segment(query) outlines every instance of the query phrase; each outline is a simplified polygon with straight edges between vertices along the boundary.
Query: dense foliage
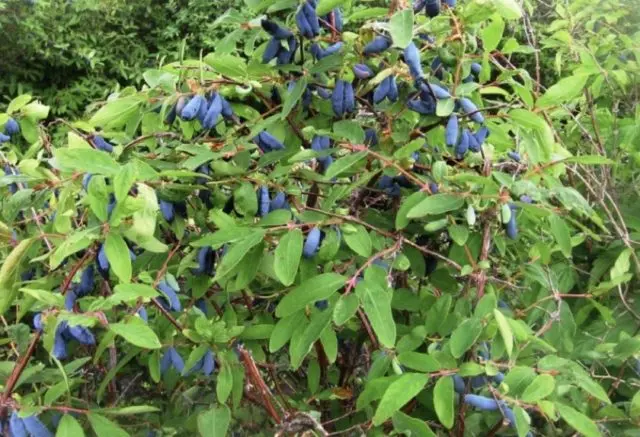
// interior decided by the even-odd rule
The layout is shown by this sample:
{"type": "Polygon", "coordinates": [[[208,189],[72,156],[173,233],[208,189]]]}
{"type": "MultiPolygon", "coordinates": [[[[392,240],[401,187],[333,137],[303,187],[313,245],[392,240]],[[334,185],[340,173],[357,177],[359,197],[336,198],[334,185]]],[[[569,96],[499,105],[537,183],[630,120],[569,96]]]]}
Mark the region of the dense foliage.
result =
{"type": "Polygon", "coordinates": [[[96,99],[105,97],[116,88],[132,84],[140,85],[144,71],[168,59],[174,60],[184,53],[196,55],[202,50],[211,50],[223,30],[214,26],[214,20],[228,7],[240,3],[233,0],[218,2],[207,0],[171,0],[167,1],[145,0],[130,1],[122,0],[41,0],[35,1],[7,0],[0,3],[0,50],[3,54],[0,64],[0,95],[32,94],[48,104],[55,115],[80,115],[87,104],[96,99]]]}
{"type": "Polygon", "coordinates": [[[637,296],[639,222],[635,182],[639,142],[637,12],[629,0],[603,9],[585,0],[545,8],[545,26],[531,21],[535,11],[512,0],[393,2],[389,5],[343,0],[246,0],[241,8],[228,10],[211,24],[219,39],[194,30],[209,52],[175,59],[143,72],[141,85],[127,87],[87,106],[85,116],[71,121],[52,117],[53,109],[27,94],[15,97],[0,116],[0,157],[5,174],[0,179],[0,311],[4,328],[0,367],[0,427],[12,436],[72,436],[273,435],[564,436],[637,435],[640,419],[640,307],[637,296]]]}

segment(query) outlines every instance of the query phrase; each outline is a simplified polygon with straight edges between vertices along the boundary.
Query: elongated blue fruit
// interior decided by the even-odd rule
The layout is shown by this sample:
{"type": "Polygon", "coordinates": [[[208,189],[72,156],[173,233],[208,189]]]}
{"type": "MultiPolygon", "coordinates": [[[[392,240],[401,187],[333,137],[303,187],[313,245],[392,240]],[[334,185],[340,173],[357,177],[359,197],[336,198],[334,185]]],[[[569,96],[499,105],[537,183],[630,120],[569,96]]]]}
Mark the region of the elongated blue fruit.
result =
{"type": "Polygon", "coordinates": [[[11,415],[9,422],[9,435],[13,437],[28,437],[28,433],[23,421],[14,410],[11,415]]]}
{"type": "Polygon", "coordinates": [[[113,151],[113,146],[102,137],[99,135],[95,135],[93,138],[93,142],[97,149],[102,151],[109,152],[109,153],[113,151]]]}
{"type": "Polygon", "coordinates": [[[221,97],[216,93],[211,100],[211,102],[204,118],[203,125],[203,129],[212,129],[216,124],[222,112],[223,106],[221,97]]]}
{"type": "Polygon", "coordinates": [[[364,143],[370,146],[374,146],[378,144],[378,139],[377,132],[372,128],[366,128],[365,131],[365,138],[364,143]]]}
{"type": "Polygon", "coordinates": [[[181,311],[181,304],[177,295],[176,291],[164,280],[157,284],[157,288],[165,297],[165,301],[167,309],[175,311],[181,311]]]}
{"type": "Polygon", "coordinates": [[[302,5],[302,9],[309,24],[312,32],[312,37],[315,37],[319,35],[320,28],[319,21],[317,14],[315,10],[315,3],[307,1],[302,5]]]}
{"type": "Polygon", "coordinates": [[[268,63],[276,57],[281,47],[279,40],[274,37],[272,37],[269,41],[263,53],[262,60],[263,63],[268,63]]]}
{"type": "Polygon", "coordinates": [[[454,8],[456,5],[457,1],[455,0],[444,0],[444,3],[451,8],[454,8]]]}
{"type": "Polygon", "coordinates": [[[11,137],[2,133],[0,133],[0,144],[7,142],[11,140],[11,137]]]}
{"type": "Polygon", "coordinates": [[[472,63],[470,67],[471,68],[471,72],[475,75],[479,75],[482,69],[482,68],[481,64],[477,63],[472,63]]]}
{"type": "Polygon", "coordinates": [[[268,20],[262,20],[261,23],[262,28],[273,37],[277,39],[286,39],[293,36],[293,33],[289,30],[280,26],[276,23],[272,21],[268,20]]]}
{"type": "Polygon", "coordinates": [[[519,200],[524,203],[532,204],[533,202],[532,198],[530,196],[526,195],[522,195],[519,200]]]}
{"type": "Polygon", "coordinates": [[[162,215],[165,220],[170,223],[175,219],[175,207],[173,203],[164,200],[160,200],[159,203],[159,207],[162,215]]]}
{"type": "Polygon", "coordinates": [[[331,156],[327,156],[325,157],[318,158],[318,161],[320,165],[320,169],[321,173],[325,174],[328,168],[333,162],[333,157],[331,156]]]}
{"type": "Polygon", "coordinates": [[[297,49],[297,42],[296,38],[292,36],[287,40],[288,42],[289,49],[282,47],[280,49],[277,56],[277,65],[285,65],[289,64],[293,61],[296,49],[297,49]]]}
{"type": "Polygon", "coordinates": [[[519,162],[521,161],[521,157],[519,153],[516,151],[509,151],[507,155],[513,160],[517,162],[519,162]]]}
{"type": "Polygon", "coordinates": [[[432,62],[431,65],[431,69],[435,77],[439,79],[440,80],[442,80],[444,76],[444,66],[440,58],[436,57],[432,62]]]}
{"type": "Polygon", "coordinates": [[[109,202],[107,205],[107,214],[108,218],[110,218],[112,213],[116,206],[116,202],[115,195],[112,193],[110,193],[109,198],[109,202]]]}
{"type": "Polygon", "coordinates": [[[413,111],[417,112],[424,115],[430,115],[435,114],[436,108],[435,104],[429,101],[418,99],[412,99],[407,102],[407,107],[413,111]]]}
{"type": "Polygon", "coordinates": [[[515,210],[514,212],[512,207],[512,212],[511,217],[509,221],[505,226],[506,233],[509,238],[512,239],[516,239],[518,234],[517,224],[516,219],[516,215],[515,210]]]}
{"type": "Polygon", "coordinates": [[[459,127],[457,115],[453,114],[449,117],[446,128],[445,133],[446,145],[450,147],[454,146],[458,141],[458,133],[459,127]]]}
{"type": "Polygon", "coordinates": [[[481,146],[478,142],[474,134],[470,132],[469,135],[469,150],[473,152],[478,152],[481,150],[481,146]]]}
{"type": "Polygon", "coordinates": [[[450,93],[443,87],[436,84],[430,83],[429,84],[425,83],[421,83],[421,89],[425,92],[431,94],[438,99],[446,99],[451,97],[450,93]]]}
{"type": "Polygon", "coordinates": [[[64,297],[65,297],[65,309],[72,311],[78,296],[76,291],[77,287],[75,287],[69,290],[68,290],[64,297]]]}
{"type": "Polygon", "coordinates": [[[107,257],[105,247],[103,243],[98,251],[97,260],[98,271],[106,280],[108,277],[110,265],[107,257]]]}
{"type": "Polygon", "coordinates": [[[190,100],[186,97],[184,96],[180,96],[178,100],[175,107],[176,109],[176,114],[181,117],[182,111],[189,101],[190,100]]]}
{"type": "Polygon", "coordinates": [[[421,11],[425,6],[427,0],[415,0],[413,3],[413,9],[415,13],[417,13],[421,11]]]}
{"type": "Polygon", "coordinates": [[[341,9],[335,7],[330,13],[323,17],[323,19],[327,24],[323,22],[320,23],[322,26],[330,30],[332,30],[330,26],[331,22],[331,13],[333,13],[334,19],[333,27],[337,32],[342,32],[343,28],[343,17],[341,9]]]}
{"type": "Polygon", "coordinates": [[[378,36],[373,40],[367,44],[363,50],[363,55],[369,55],[381,53],[387,50],[391,46],[392,42],[388,37],[382,36],[378,36]]]}
{"type": "Polygon", "coordinates": [[[344,42],[338,42],[329,46],[325,49],[323,49],[316,43],[312,44],[310,49],[312,54],[315,58],[319,60],[336,53],[342,48],[344,42]]]}
{"type": "Polygon", "coordinates": [[[469,115],[470,119],[475,122],[480,124],[484,123],[484,118],[480,111],[479,113],[477,106],[469,99],[465,97],[459,99],[459,103],[466,115],[469,115]]]}
{"type": "Polygon", "coordinates": [[[460,140],[456,146],[455,151],[457,159],[462,159],[467,152],[469,147],[469,131],[466,129],[464,129],[461,136],[460,140]]]}
{"type": "Polygon", "coordinates": [[[344,87],[344,102],[343,104],[345,113],[352,113],[355,109],[355,98],[353,86],[351,82],[345,82],[344,87]]]}
{"type": "Polygon", "coordinates": [[[67,356],[67,351],[65,339],[63,338],[63,334],[67,326],[66,322],[62,322],[56,327],[56,332],[54,336],[54,344],[52,350],[52,355],[59,360],[65,359],[67,356]]]}
{"type": "Polygon", "coordinates": [[[20,127],[17,121],[14,119],[10,117],[8,121],[6,123],[4,127],[5,134],[11,136],[12,136],[20,132],[20,127]]]}
{"type": "Polygon", "coordinates": [[[486,126],[482,126],[474,135],[479,145],[482,146],[485,140],[489,135],[489,131],[487,127],[486,126]]]}
{"type": "Polygon", "coordinates": [[[172,367],[171,360],[171,356],[169,352],[169,350],[166,350],[161,359],[160,365],[160,369],[161,375],[163,375],[172,367]]]}
{"type": "Polygon", "coordinates": [[[319,248],[321,233],[320,228],[315,227],[310,230],[307,236],[303,248],[303,256],[306,258],[311,258],[315,255],[319,248]]]}
{"type": "Polygon", "coordinates": [[[501,384],[504,380],[505,376],[502,372],[498,372],[497,374],[493,376],[492,380],[498,384],[501,384]]]}
{"type": "Polygon", "coordinates": [[[232,118],[234,114],[233,110],[229,102],[221,95],[220,96],[222,107],[222,108],[221,112],[224,118],[232,118]]]}
{"type": "Polygon", "coordinates": [[[287,201],[286,196],[284,192],[278,192],[270,202],[269,207],[269,211],[272,211],[280,209],[289,209],[289,205],[287,201]]]}
{"type": "Polygon", "coordinates": [[[205,98],[201,95],[196,95],[186,104],[182,111],[181,116],[182,120],[190,121],[195,119],[200,109],[201,105],[205,103],[205,98]]]}
{"type": "Polygon", "coordinates": [[[306,38],[310,39],[314,38],[313,31],[302,6],[298,10],[295,16],[295,20],[299,31],[302,36],[306,38]]]}
{"type": "Polygon", "coordinates": [[[345,81],[340,79],[336,81],[334,90],[332,94],[332,107],[333,111],[336,116],[340,117],[344,114],[345,110],[344,105],[344,95],[345,81]]]}
{"type": "Polygon", "coordinates": [[[357,64],[353,66],[353,71],[355,76],[359,79],[367,79],[373,76],[374,72],[365,64],[357,64]]]}
{"type": "Polygon", "coordinates": [[[413,79],[416,80],[421,79],[424,75],[421,64],[420,59],[420,53],[418,49],[414,43],[411,41],[404,51],[404,59],[409,67],[410,73],[413,79]]]}
{"type": "Polygon", "coordinates": [[[258,213],[260,216],[264,216],[268,214],[269,210],[270,200],[269,192],[267,187],[263,185],[263,186],[259,187],[258,192],[258,213]]]}
{"type": "Polygon", "coordinates": [[[27,431],[31,437],[52,437],[54,436],[39,419],[37,416],[34,415],[23,418],[23,423],[27,431]]]}
{"type": "Polygon", "coordinates": [[[176,348],[171,348],[170,347],[169,352],[171,359],[171,363],[174,368],[180,373],[182,373],[184,369],[184,361],[180,355],[175,349],[176,348]]]}
{"type": "Polygon", "coordinates": [[[315,135],[312,140],[311,145],[312,150],[317,151],[321,151],[326,149],[329,148],[329,138],[325,136],[317,135],[315,135]]]}
{"type": "Polygon", "coordinates": [[[197,256],[198,266],[197,268],[192,270],[194,275],[202,275],[207,274],[211,276],[215,273],[214,269],[215,255],[215,251],[210,247],[202,247],[198,252],[197,256]]]}
{"type": "Polygon", "coordinates": [[[284,149],[284,145],[268,132],[263,130],[258,136],[258,140],[257,144],[265,153],[271,151],[284,149]]]}
{"type": "MultiPolygon", "coordinates": [[[[18,170],[17,170],[10,165],[5,163],[4,170],[5,175],[10,176],[19,174],[18,170]]],[[[18,187],[17,183],[12,183],[8,186],[10,194],[14,194],[18,191],[18,187]]]]}
{"type": "Polygon", "coordinates": [[[325,100],[330,99],[332,94],[331,93],[328,89],[322,87],[316,86],[315,89],[319,97],[325,100]]]}
{"type": "Polygon", "coordinates": [[[81,279],[79,285],[78,283],[77,292],[78,296],[81,297],[86,295],[93,291],[94,285],[94,266],[91,264],[84,269],[81,275],[81,279]]]}
{"type": "Polygon", "coordinates": [[[208,350],[205,354],[202,359],[202,371],[205,376],[210,376],[213,372],[215,369],[215,360],[214,355],[212,351],[208,350]]]}
{"type": "Polygon", "coordinates": [[[82,344],[89,345],[95,345],[95,337],[87,327],[77,325],[75,326],[69,326],[67,329],[68,335],[82,344]]]}
{"type": "Polygon", "coordinates": [[[457,374],[454,374],[453,377],[454,387],[454,391],[457,393],[461,394],[465,392],[465,382],[463,378],[457,374]]]}
{"type": "Polygon", "coordinates": [[[374,103],[379,103],[387,97],[390,91],[391,84],[390,81],[390,75],[381,81],[374,91],[373,98],[374,103]]]}
{"type": "Polygon", "coordinates": [[[494,411],[499,410],[499,406],[497,401],[493,399],[478,395],[470,394],[465,394],[464,397],[464,403],[471,406],[484,411],[494,411]]]}
{"type": "Polygon", "coordinates": [[[140,318],[146,322],[148,322],[148,315],[146,310],[144,307],[140,307],[140,308],[137,312],[137,314],[140,318]]]}
{"type": "Polygon", "coordinates": [[[425,11],[428,16],[432,18],[438,15],[439,15],[440,11],[441,3],[440,5],[440,0],[427,0],[426,4],[425,5],[425,11]]]}
{"type": "Polygon", "coordinates": [[[208,101],[205,96],[203,103],[201,104],[196,117],[199,121],[202,126],[204,124],[204,120],[207,114],[209,106],[209,101],[208,101]]]}
{"type": "Polygon", "coordinates": [[[396,78],[395,76],[389,76],[389,91],[387,94],[388,101],[395,102],[399,99],[399,94],[397,85],[396,78]]]}
{"type": "Polygon", "coordinates": [[[439,191],[439,185],[434,182],[430,182],[429,185],[430,190],[432,194],[437,194],[439,191]]]}

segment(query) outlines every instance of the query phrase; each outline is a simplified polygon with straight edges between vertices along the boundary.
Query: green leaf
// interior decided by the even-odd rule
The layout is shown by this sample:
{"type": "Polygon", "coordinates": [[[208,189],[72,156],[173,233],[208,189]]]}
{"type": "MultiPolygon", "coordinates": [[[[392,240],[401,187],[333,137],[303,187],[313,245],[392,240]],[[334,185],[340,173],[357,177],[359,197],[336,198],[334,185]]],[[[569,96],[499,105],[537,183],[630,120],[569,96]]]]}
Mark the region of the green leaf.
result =
{"type": "Polygon", "coordinates": [[[436,115],[439,117],[447,117],[454,111],[455,107],[455,101],[452,97],[447,99],[438,99],[436,107],[436,115]]]}
{"type": "Polygon", "coordinates": [[[427,198],[426,194],[420,191],[416,191],[409,196],[403,200],[402,204],[396,214],[395,223],[396,229],[399,230],[403,229],[409,225],[410,221],[407,216],[410,210],[418,204],[423,200],[427,198]]]}
{"type": "Polygon", "coordinates": [[[334,123],[332,127],[334,134],[338,137],[343,138],[347,140],[353,144],[362,144],[365,138],[365,134],[361,124],[353,120],[341,120],[334,123]]]}
{"type": "Polygon", "coordinates": [[[198,431],[201,437],[226,437],[231,418],[231,413],[229,409],[226,405],[220,405],[216,407],[206,411],[201,412],[197,417],[197,425],[198,431]]]}
{"type": "Polygon", "coordinates": [[[148,405],[136,405],[132,406],[118,408],[101,409],[100,412],[105,414],[117,416],[123,416],[139,414],[151,413],[160,411],[160,409],[156,407],[148,405]]]}
{"type": "Polygon", "coordinates": [[[93,149],[74,149],[62,148],[60,149],[54,149],[54,155],[57,164],[62,170],[69,171],[77,171],[108,176],[114,176],[119,172],[120,168],[116,161],[106,152],[93,149]]]}
{"type": "Polygon", "coordinates": [[[129,249],[123,237],[113,232],[108,234],[105,243],[105,251],[111,267],[121,282],[126,283],[130,282],[132,275],[132,267],[129,249]]]}
{"type": "Polygon", "coordinates": [[[414,13],[412,8],[406,8],[396,12],[391,18],[389,24],[389,29],[393,42],[393,46],[401,49],[405,49],[408,46],[412,39],[413,31],[414,13]]]}
{"type": "Polygon", "coordinates": [[[446,376],[439,378],[434,387],[433,397],[434,407],[439,420],[448,429],[452,429],[454,422],[454,389],[453,378],[450,376],[446,376]]]}
{"type": "Polygon", "coordinates": [[[519,5],[516,0],[492,0],[495,8],[500,15],[504,18],[509,20],[518,19],[522,17],[522,11],[519,5]]]}
{"type": "Polygon", "coordinates": [[[290,349],[291,365],[292,369],[297,370],[300,366],[304,358],[310,351],[313,345],[320,337],[322,333],[329,325],[331,321],[332,314],[329,310],[315,312],[312,316],[310,322],[306,327],[300,338],[296,342],[292,342],[290,349]]]}
{"type": "Polygon", "coordinates": [[[412,218],[419,218],[428,215],[438,215],[461,208],[464,204],[464,200],[462,197],[449,194],[436,194],[426,198],[415,206],[408,212],[407,217],[412,218]]]}
{"type": "Polygon", "coordinates": [[[528,413],[522,408],[518,406],[514,406],[513,410],[516,421],[515,425],[519,437],[523,437],[527,436],[530,430],[530,425],[531,419],[528,413]]]}
{"type": "Polygon", "coordinates": [[[330,180],[339,175],[345,172],[362,160],[367,156],[367,152],[362,151],[357,153],[351,154],[339,159],[330,165],[325,174],[324,179],[326,180],[330,180]]]}
{"type": "MultiPolygon", "coordinates": [[[[14,98],[9,104],[7,108],[7,113],[12,114],[17,111],[18,111],[31,101],[32,96],[28,94],[24,94],[14,98]]],[[[0,123],[3,124],[5,123],[0,123]]]]}
{"type": "Polygon", "coordinates": [[[69,414],[65,414],[60,421],[57,428],[56,433],[56,437],[84,437],[84,432],[81,426],[78,422],[73,416],[69,414]]]}
{"type": "Polygon", "coordinates": [[[528,403],[534,403],[552,394],[555,388],[555,379],[550,374],[541,374],[534,379],[525,390],[521,396],[521,400],[528,403]]]}
{"type": "Polygon", "coordinates": [[[508,355],[511,356],[513,349],[513,333],[510,325],[505,317],[500,310],[494,308],[493,312],[508,355]]]}
{"type": "Polygon", "coordinates": [[[282,119],[286,119],[286,118],[295,106],[302,96],[307,87],[307,80],[305,76],[300,78],[300,79],[296,81],[295,85],[291,91],[287,93],[283,104],[283,108],[280,117],[282,119]]]}
{"type": "Polygon", "coordinates": [[[359,306],[359,299],[355,294],[351,293],[347,295],[342,295],[338,300],[335,305],[333,313],[333,319],[334,323],[338,326],[342,326],[355,315],[359,306]]]}
{"type": "Polygon", "coordinates": [[[256,230],[246,238],[232,245],[222,259],[218,266],[215,277],[215,281],[219,281],[231,272],[242,260],[246,256],[250,249],[262,242],[265,234],[263,230],[256,230]]]}
{"type": "Polygon", "coordinates": [[[543,108],[564,103],[576,97],[581,94],[589,76],[585,74],[577,74],[562,79],[548,89],[542,97],[540,97],[536,103],[536,108],[543,108]]]}
{"type": "Polygon", "coordinates": [[[564,420],[574,429],[586,437],[599,437],[602,435],[597,426],[590,418],[571,407],[560,403],[554,403],[555,406],[563,420],[564,420]]]}
{"type": "Polygon", "coordinates": [[[136,168],[131,162],[120,168],[120,169],[114,178],[114,191],[115,197],[117,202],[124,202],[136,178],[137,173],[136,168]]]}
{"type": "Polygon", "coordinates": [[[134,302],[141,298],[148,299],[159,296],[159,292],[152,287],[148,285],[140,283],[133,283],[129,284],[119,284],[115,286],[114,293],[107,300],[117,303],[123,302],[127,303],[134,302]]]}
{"type": "Polygon", "coordinates": [[[630,413],[629,413],[631,418],[636,419],[640,418],[640,391],[637,391],[633,397],[631,401],[630,409],[630,413]]]}
{"type": "Polygon", "coordinates": [[[0,268],[0,315],[3,315],[13,304],[13,302],[18,292],[13,286],[19,267],[28,250],[36,239],[30,238],[21,241],[10,253],[4,260],[0,268]]]}
{"type": "Polygon", "coordinates": [[[225,54],[222,55],[218,53],[211,53],[203,58],[203,61],[209,65],[219,73],[230,77],[231,78],[237,78],[241,79],[247,76],[247,67],[245,59],[241,57],[225,54]]]}
{"type": "Polygon", "coordinates": [[[483,49],[487,52],[492,52],[497,48],[499,43],[502,38],[505,26],[504,22],[499,16],[495,16],[492,20],[490,24],[487,26],[480,32],[483,43],[483,49]]]}
{"type": "Polygon", "coordinates": [[[319,0],[316,10],[317,15],[320,16],[324,15],[330,12],[331,10],[344,4],[346,0],[319,0]]]}
{"type": "MultiPolygon", "coordinates": [[[[94,126],[101,127],[108,125],[113,125],[118,126],[123,125],[132,113],[136,111],[143,101],[140,96],[135,95],[109,101],[107,104],[97,111],[89,121],[90,124],[94,126]]],[[[96,150],[96,152],[106,154],[105,152],[101,152],[96,150]]]]}
{"type": "Polygon", "coordinates": [[[129,320],[128,323],[121,323],[109,324],[109,330],[122,337],[128,342],[136,346],[147,349],[158,349],[162,346],[155,332],[143,321],[134,317],[129,320]]]}
{"type": "Polygon", "coordinates": [[[395,430],[398,432],[404,433],[411,436],[420,437],[438,437],[429,427],[426,422],[420,419],[409,416],[401,411],[398,411],[392,415],[392,422],[395,430]]]}
{"type": "Polygon", "coordinates": [[[357,254],[364,257],[368,257],[371,255],[372,247],[372,241],[365,227],[361,225],[349,225],[349,229],[355,229],[355,231],[349,231],[345,228],[342,229],[345,243],[357,254]]]}
{"type": "Polygon", "coordinates": [[[218,375],[216,381],[216,391],[217,399],[220,404],[224,404],[227,400],[231,393],[233,386],[233,380],[232,363],[225,354],[224,359],[220,360],[220,366],[218,371],[218,375]]]}
{"type": "Polygon", "coordinates": [[[269,351],[273,353],[277,351],[285,345],[291,338],[295,330],[297,330],[305,318],[304,312],[297,312],[279,320],[272,331],[269,340],[269,351]]]}
{"type": "Polygon", "coordinates": [[[379,426],[399,410],[420,392],[428,381],[429,375],[411,373],[406,373],[390,384],[384,393],[373,418],[373,424],[379,426]]]}
{"type": "Polygon", "coordinates": [[[286,233],[279,241],[275,251],[274,270],[276,275],[283,285],[288,286],[294,282],[302,256],[303,245],[304,241],[303,235],[301,229],[296,229],[286,233]]]}
{"type": "Polygon", "coordinates": [[[463,321],[455,330],[452,334],[450,341],[451,354],[456,358],[462,357],[467,350],[474,344],[479,337],[482,331],[482,324],[480,320],[475,318],[471,318],[463,321]]]}
{"type": "Polygon", "coordinates": [[[523,128],[531,130],[542,130],[546,128],[546,121],[540,116],[533,112],[523,109],[517,109],[510,110],[508,114],[515,123],[523,128]]]}
{"type": "Polygon", "coordinates": [[[571,239],[570,230],[567,224],[560,216],[556,215],[550,215],[548,218],[550,226],[551,231],[556,241],[560,247],[561,251],[566,258],[570,258],[572,253],[572,246],[571,239]]]}
{"type": "Polygon", "coordinates": [[[399,362],[404,366],[424,373],[434,372],[440,370],[442,367],[438,361],[430,355],[413,351],[401,352],[397,357],[399,362]]]}
{"type": "Polygon", "coordinates": [[[356,292],[362,302],[363,308],[380,343],[387,348],[393,348],[396,340],[396,326],[393,317],[391,305],[392,294],[386,290],[378,283],[366,278],[356,286],[356,292]]]}
{"type": "Polygon", "coordinates": [[[305,308],[308,305],[320,300],[327,299],[339,289],[344,286],[346,279],[344,276],[334,273],[323,273],[305,281],[285,295],[276,308],[276,316],[280,318],[285,317],[305,308]]]}
{"type": "Polygon", "coordinates": [[[103,416],[92,412],[86,414],[97,437],[127,437],[130,435],[117,424],[103,416]]]}

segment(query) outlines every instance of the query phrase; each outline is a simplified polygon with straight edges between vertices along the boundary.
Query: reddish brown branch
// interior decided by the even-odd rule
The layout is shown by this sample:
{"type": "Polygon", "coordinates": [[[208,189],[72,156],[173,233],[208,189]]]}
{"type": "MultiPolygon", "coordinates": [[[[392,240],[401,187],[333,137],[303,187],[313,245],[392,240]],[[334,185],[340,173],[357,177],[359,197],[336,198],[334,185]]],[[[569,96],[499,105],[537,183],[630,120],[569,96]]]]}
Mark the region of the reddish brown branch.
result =
{"type": "Polygon", "coordinates": [[[260,373],[250,353],[240,344],[237,348],[244,366],[247,377],[258,390],[262,398],[262,403],[266,411],[277,424],[280,424],[282,421],[272,402],[273,395],[271,393],[260,373]]]}

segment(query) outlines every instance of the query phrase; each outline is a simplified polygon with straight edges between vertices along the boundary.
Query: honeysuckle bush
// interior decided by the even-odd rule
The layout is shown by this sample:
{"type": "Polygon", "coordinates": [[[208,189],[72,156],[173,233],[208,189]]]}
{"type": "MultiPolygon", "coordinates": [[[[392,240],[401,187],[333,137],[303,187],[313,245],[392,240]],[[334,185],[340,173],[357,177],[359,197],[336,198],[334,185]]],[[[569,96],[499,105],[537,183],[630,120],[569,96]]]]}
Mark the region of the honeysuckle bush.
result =
{"type": "Polygon", "coordinates": [[[80,435],[339,435],[636,435],[640,415],[638,305],[633,298],[637,262],[635,239],[605,204],[596,202],[577,179],[586,172],[610,170],[614,162],[596,151],[568,147],[566,107],[579,106],[585,90],[598,83],[603,71],[588,68],[542,90],[533,75],[509,62],[510,54],[530,55],[536,48],[512,37],[529,12],[511,0],[396,3],[383,7],[348,1],[268,2],[247,0],[244,10],[229,10],[217,23],[236,30],[217,51],[147,71],[143,88],[128,88],[88,107],[83,120],[50,118],[50,109],[27,94],[14,98],[0,117],[2,165],[0,305],[4,330],[0,371],[3,387],[0,403],[3,432],[13,436],[80,435]]]}

